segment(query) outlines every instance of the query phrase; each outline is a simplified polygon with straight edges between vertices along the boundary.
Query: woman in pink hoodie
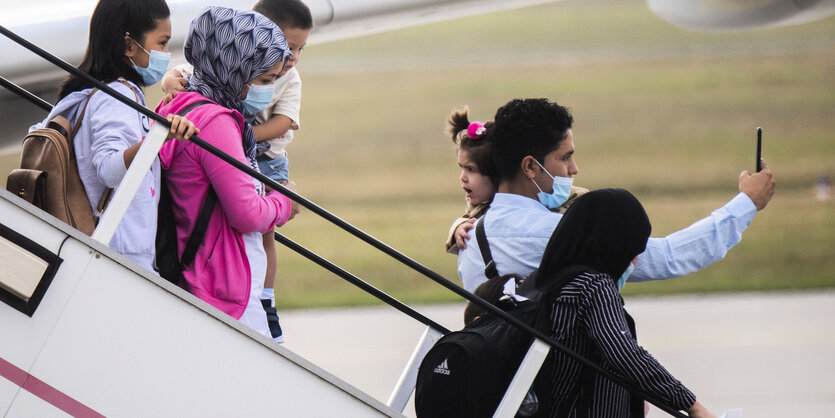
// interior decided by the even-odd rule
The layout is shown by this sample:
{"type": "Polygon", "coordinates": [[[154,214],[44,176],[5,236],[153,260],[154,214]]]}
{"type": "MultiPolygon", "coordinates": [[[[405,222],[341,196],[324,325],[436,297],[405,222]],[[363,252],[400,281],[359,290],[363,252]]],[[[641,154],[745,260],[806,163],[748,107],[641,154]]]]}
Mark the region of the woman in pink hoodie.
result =
{"type": "MultiPolygon", "coordinates": [[[[260,301],[263,280],[251,280],[265,276],[266,262],[261,235],[293,218],[299,207],[277,191],[264,192],[259,182],[192,143],[185,141],[170,141],[162,147],[159,155],[173,202],[172,207],[177,228],[178,250],[182,253],[211,187],[216,192],[217,201],[210,218],[203,242],[198,249],[193,263],[183,274],[184,278],[180,285],[193,294],[266,336],[270,336],[264,309],[260,301]]],[[[177,114],[196,102],[206,102],[187,113],[189,118],[200,130],[200,137],[231,156],[255,168],[255,142],[250,124],[245,121],[268,104],[272,94],[272,86],[290,53],[282,33],[270,20],[257,13],[211,6],[193,20],[184,47],[185,58],[195,67],[188,90],[175,96],[173,100],[157,109],[159,115],[177,114]]]]}

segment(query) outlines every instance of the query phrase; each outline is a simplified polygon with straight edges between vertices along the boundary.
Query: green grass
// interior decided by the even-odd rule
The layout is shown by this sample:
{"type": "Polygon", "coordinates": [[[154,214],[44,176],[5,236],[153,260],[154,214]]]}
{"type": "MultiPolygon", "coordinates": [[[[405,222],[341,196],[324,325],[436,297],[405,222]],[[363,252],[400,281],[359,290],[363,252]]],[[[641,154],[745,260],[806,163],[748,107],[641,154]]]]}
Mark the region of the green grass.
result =
{"type": "MultiPolygon", "coordinates": [[[[572,108],[575,118],[575,142],[580,173],[574,183],[588,188],[623,187],[635,192],[650,213],[654,237],[669,234],[709,214],[738,193],[737,180],[740,171],[753,168],[756,126],[764,127],[764,154],[778,181],[778,192],[766,210],[758,214],[742,240],[723,261],[687,277],[670,281],[626,286],[627,295],[827,288],[835,287],[835,201],[815,201],[812,190],[816,176],[835,174],[835,18],[801,26],[732,34],[694,33],[675,28],[651,14],[643,1],[571,1],[469,18],[308,47],[299,68],[304,80],[302,127],[290,149],[291,175],[302,195],[456,283],[456,258],[441,251],[450,223],[465,209],[452,144],[442,131],[449,110],[469,104],[473,119],[490,120],[498,107],[515,97],[548,97],[572,108]]],[[[305,210],[280,232],[407,303],[457,300],[457,296],[305,210]]],[[[277,296],[283,308],[376,303],[371,297],[280,245],[277,296]]]]}

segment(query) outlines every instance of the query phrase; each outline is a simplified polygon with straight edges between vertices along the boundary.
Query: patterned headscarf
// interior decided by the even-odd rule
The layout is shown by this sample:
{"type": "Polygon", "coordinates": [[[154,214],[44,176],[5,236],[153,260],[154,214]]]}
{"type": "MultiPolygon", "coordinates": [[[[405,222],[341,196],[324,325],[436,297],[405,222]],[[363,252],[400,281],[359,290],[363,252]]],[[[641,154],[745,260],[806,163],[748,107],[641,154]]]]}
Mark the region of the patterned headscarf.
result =
{"type": "MultiPolygon", "coordinates": [[[[282,32],[273,22],[259,13],[220,7],[209,7],[192,21],[184,45],[184,53],[187,60],[195,69],[189,81],[189,91],[195,91],[225,107],[244,113],[240,97],[247,82],[265,73],[275,65],[289,56],[290,52],[282,32]]],[[[243,136],[243,146],[251,164],[254,164],[256,143],[250,123],[252,118],[246,121],[243,136]]]]}

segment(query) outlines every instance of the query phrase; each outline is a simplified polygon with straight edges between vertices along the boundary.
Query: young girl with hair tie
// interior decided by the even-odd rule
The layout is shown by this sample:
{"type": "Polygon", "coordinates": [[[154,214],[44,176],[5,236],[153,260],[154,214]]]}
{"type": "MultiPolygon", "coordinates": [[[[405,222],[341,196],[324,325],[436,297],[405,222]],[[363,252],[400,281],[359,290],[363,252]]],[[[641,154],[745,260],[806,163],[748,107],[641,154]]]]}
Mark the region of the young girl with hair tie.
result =
{"type": "MultiPolygon", "coordinates": [[[[451,254],[457,254],[459,250],[466,248],[466,240],[470,238],[468,233],[474,226],[474,222],[486,212],[489,207],[498,188],[498,175],[493,160],[488,132],[492,122],[469,122],[469,108],[466,108],[452,111],[447,121],[447,132],[451,137],[457,149],[458,164],[461,168],[460,180],[467,204],[465,214],[454,221],[450,229],[449,236],[445,244],[445,250],[451,254]]],[[[589,191],[580,187],[572,186],[569,198],[554,211],[564,213],[577,197],[589,191]]]]}
{"type": "Polygon", "coordinates": [[[450,229],[450,235],[444,247],[448,253],[457,254],[467,236],[467,231],[473,227],[474,221],[486,211],[497,189],[497,182],[495,178],[495,171],[490,153],[489,138],[485,135],[487,128],[482,122],[469,122],[469,108],[452,111],[447,122],[447,132],[456,146],[458,164],[461,169],[459,180],[464,191],[467,207],[465,214],[454,221],[450,229]]]}

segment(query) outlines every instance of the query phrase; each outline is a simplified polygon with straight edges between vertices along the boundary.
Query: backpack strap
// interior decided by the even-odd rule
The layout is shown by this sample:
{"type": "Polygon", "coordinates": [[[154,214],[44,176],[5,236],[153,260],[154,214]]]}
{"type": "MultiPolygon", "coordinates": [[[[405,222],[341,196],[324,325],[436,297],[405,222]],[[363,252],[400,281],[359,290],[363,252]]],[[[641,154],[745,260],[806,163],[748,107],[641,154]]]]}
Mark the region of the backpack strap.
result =
{"type": "MultiPolygon", "coordinates": [[[[94,94],[100,90],[97,87],[92,89],[86,100],[84,105],[81,110],[74,125],[68,135],[66,131],[59,125],[55,124],[60,128],[58,128],[51,126],[50,127],[57,130],[66,136],[71,139],[74,138],[83,120],[89,102],[94,94]]],[[[139,101],[138,97],[132,87],[127,82],[124,78],[120,77],[117,81],[121,82],[123,84],[129,88],[134,95],[137,102],[139,101]]],[[[74,151],[74,141],[70,141],[70,151],[74,151]]]]}
{"type": "MultiPolygon", "coordinates": [[[[68,138],[73,139],[75,136],[83,120],[83,118],[86,112],[86,109],[92,97],[98,91],[98,88],[94,88],[88,96],[80,112],[74,125],[69,133],[68,138]]],[[[74,141],[69,141],[70,147],[70,151],[74,151],[74,141]]]]}
{"type": "MultiPolygon", "coordinates": [[[[193,263],[197,251],[202,243],[204,237],[207,230],[209,221],[214,208],[217,202],[217,195],[211,184],[208,189],[206,199],[202,207],[190,236],[187,242],[180,260],[180,266],[182,271],[193,263]]],[[[192,103],[181,109],[178,115],[183,116],[199,106],[212,102],[208,100],[201,100],[192,103]]]]}
{"type": "Polygon", "coordinates": [[[484,274],[489,279],[493,277],[497,277],[499,275],[494,262],[489,246],[484,228],[484,220],[485,216],[483,215],[476,223],[476,236],[479,247],[485,266],[484,274]]]}
{"type": "Polygon", "coordinates": [[[210,185],[206,199],[189,238],[184,249],[180,262],[182,269],[192,264],[196,255],[197,250],[202,243],[204,237],[207,230],[209,221],[214,208],[217,202],[217,194],[210,185]]]}
{"type": "Polygon", "coordinates": [[[208,100],[198,100],[186,106],[178,112],[178,116],[183,116],[187,114],[194,109],[205,104],[209,104],[214,102],[208,100]]]}
{"type": "Polygon", "coordinates": [[[107,206],[113,194],[114,188],[106,188],[103,192],[97,205],[96,214],[95,212],[96,223],[98,220],[103,213],[107,206]]]}
{"type": "MultiPolygon", "coordinates": [[[[74,125],[68,133],[60,123],[52,121],[49,122],[48,127],[56,130],[67,138],[69,152],[74,159],[74,139],[76,134],[79,130],[86,112],[87,107],[92,97],[100,89],[94,88],[87,97],[74,125]]],[[[100,218],[107,206],[113,194],[114,188],[106,188],[101,195],[94,214],[95,224],[97,225],[100,218]]]]}

